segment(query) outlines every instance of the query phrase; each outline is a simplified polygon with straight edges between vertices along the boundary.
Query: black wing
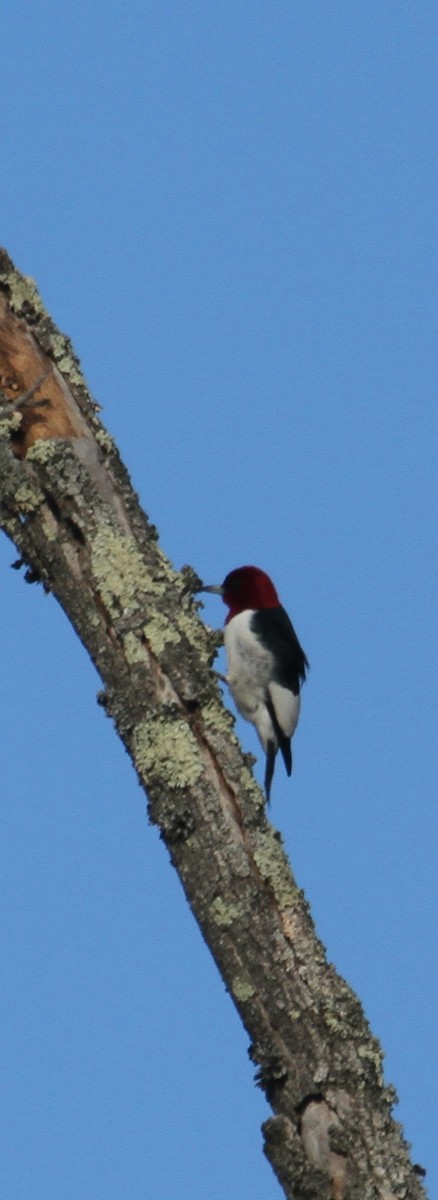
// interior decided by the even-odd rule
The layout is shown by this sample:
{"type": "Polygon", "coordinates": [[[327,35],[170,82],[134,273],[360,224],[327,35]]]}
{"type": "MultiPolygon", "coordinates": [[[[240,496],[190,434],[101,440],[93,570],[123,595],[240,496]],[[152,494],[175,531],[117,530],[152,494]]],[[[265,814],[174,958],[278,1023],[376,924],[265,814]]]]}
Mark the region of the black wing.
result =
{"type": "Polygon", "coordinates": [[[282,606],[262,609],[255,612],[251,620],[251,629],[259,639],[272,653],[275,664],[275,672],[272,680],[281,686],[291,689],[296,696],[300,689],[300,683],[304,682],[309,664],[306,656],[300,644],[290,619],[282,606]]]}

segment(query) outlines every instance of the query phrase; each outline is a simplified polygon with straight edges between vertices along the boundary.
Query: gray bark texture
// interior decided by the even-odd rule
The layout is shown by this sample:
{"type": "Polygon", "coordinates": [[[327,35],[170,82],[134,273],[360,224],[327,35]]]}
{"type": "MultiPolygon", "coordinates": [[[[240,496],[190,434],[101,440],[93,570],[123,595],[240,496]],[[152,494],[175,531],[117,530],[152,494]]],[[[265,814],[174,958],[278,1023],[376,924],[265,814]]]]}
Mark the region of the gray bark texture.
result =
{"type": "Polygon", "coordinates": [[[273,1113],[263,1127],[265,1152],[288,1200],[422,1200],[421,1168],[412,1167],[402,1131],[391,1115],[394,1093],[383,1082],[381,1050],[368,1025],[358,999],[330,964],[316,935],[305,898],[294,882],[279,836],[267,820],[262,796],[233,732],[233,720],[223,703],[210,669],[215,654],[215,636],[200,621],[192,595],[199,581],[191,568],[177,573],[158,545],[156,530],[142,511],[113,442],[100,423],[69,340],[58,331],[44,309],[33,282],[18,273],[5,252],[0,254],[0,525],[17,548],[29,579],[39,579],[57,598],[99,671],[103,686],[100,702],[114,723],[147,795],[150,820],[158,826],[191,908],[249,1036],[251,1058],[273,1113]]]}

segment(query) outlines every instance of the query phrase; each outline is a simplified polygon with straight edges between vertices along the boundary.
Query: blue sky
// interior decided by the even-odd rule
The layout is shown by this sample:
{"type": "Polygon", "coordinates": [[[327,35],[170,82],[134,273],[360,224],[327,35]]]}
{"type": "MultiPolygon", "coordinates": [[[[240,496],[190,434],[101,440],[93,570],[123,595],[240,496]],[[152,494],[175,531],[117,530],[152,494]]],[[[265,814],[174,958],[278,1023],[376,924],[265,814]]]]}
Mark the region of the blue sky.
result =
{"type": "MultiPolygon", "coordinates": [[[[271,809],[331,960],[355,988],[386,1051],[386,1077],[395,1084],[414,1159],[427,1167],[430,1196],[438,1194],[438,1137],[435,1096],[437,1052],[437,823],[436,454],[438,13],[434,3],[170,2],[77,5],[7,1],[0,17],[2,56],[0,240],[23,272],[35,278],[54,320],[72,337],[89,383],[169,556],[214,583],[242,562],[256,562],[272,575],[311,661],[290,782],[278,766],[271,809]]],[[[245,1035],[194,923],[163,846],[145,819],[145,802],[131,766],[95,699],[100,682],[56,603],[9,568],[15,550],[2,538],[1,701],[3,984],[1,1002],[6,1114],[0,1192],[10,1200],[174,1200],[278,1200],[281,1192],[261,1152],[260,1124],[269,1111],[253,1082],[245,1035]]],[[[258,754],[257,776],[264,771],[252,729],[238,721],[243,746],[258,754]]],[[[204,615],[218,625],[225,614],[218,599],[208,598],[204,615]]]]}

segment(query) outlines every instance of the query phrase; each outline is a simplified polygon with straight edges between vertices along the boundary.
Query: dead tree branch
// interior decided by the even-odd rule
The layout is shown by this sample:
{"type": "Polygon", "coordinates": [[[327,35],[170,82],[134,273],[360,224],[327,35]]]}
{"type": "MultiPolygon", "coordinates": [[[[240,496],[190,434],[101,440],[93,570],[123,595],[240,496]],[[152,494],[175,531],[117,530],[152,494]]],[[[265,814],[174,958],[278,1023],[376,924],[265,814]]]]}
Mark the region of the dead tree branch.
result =
{"type": "Polygon", "coordinates": [[[357,998],[326,960],[302,894],[295,885],[278,836],[266,819],[262,797],[234,735],[232,718],[225,709],[210,670],[215,642],[199,620],[191,595],[197,579],[189,569],[177,574],[158,545],[156,531],[142,511],[116,448],[100,422],[69,341],[55,327],[43,307],[32,281],[21,276],[3,251],[0,256],[0,525],[17,547],[23,564],[56,596],[99,671],[103,683],[102,704],[114,722],[148,797],[150,819],[157,824],[181,879],[189,903],[249,1035],[252,1059],[274,1115],[264,1125],[265,1151],[288,1198],[298,1200],[416,1200],[426,1196],[401,1131],[391,1116],[393,1093],[383,1083],[380,1047],[372,1036],[357,998]]]}

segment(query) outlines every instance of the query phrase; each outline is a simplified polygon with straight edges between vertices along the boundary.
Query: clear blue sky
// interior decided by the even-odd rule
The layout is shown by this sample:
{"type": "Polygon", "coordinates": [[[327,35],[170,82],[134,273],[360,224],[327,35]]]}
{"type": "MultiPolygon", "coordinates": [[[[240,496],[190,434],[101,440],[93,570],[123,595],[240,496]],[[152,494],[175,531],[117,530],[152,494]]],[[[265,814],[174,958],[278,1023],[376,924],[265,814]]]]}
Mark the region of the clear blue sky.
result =
{"type": "MultiPolygon", "coordinates": [[[[272,574],[311,661],[290,782],[278,767],[271,808],[331,959],[359,993],[375,1032],[381,1038],[415,1160],[427,1166],[430,1197],[438,1196],[437,1048],[437,758],[436,519],[438,10],[435,3],[240,0],[77,4],[5,2],[0,20],[2,52],[0,239],[23,272],[35,278],[54,320],[72,337],[107,427],[115,435],[141,497],[176,567],[189,561],[211,583],[242,562],[254,562],[272,574]]],[[[145,802],[132,768],[95,698],[100,683],[56,602],[9,569],[15,550],[1,540],[1,614],[2,1030],[6,1121],[0,1165],[0,1195],[15,1200],[279,1200],[281,1192],[261,1152],[260,1124],[270,1111],[254,1084],[245,1035],[195,925],[163,846],[145,820],[145,802]]],[[[223,621],[221,602],[211,597],[205,613],[213,624],[223,621]]],[[[252,729],[238,722],[244,747],[259,753],[252,729]]]]}

